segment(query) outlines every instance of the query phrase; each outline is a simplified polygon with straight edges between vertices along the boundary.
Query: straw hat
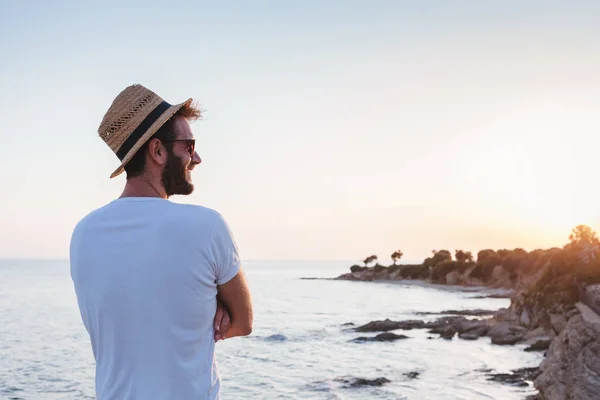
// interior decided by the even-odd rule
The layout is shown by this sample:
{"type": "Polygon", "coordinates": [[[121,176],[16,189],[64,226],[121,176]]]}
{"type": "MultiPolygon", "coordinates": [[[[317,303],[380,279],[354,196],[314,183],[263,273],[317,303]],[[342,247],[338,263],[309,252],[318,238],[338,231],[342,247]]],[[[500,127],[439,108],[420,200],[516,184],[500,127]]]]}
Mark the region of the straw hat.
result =
{"type": "Polygon", "coordinates": [[[98,130],[100,136],[121,161],[121,165],[111,174],[110,179],[118,176],[124,171],[124,167],[136,153],[158,130],[164,124],[181,108],[192,101],[191,97],[186,102],[175,105],[169,104],[155,93],[141,85],[136,84],[126,88],[117,96],[104,116],[98,130]]]}

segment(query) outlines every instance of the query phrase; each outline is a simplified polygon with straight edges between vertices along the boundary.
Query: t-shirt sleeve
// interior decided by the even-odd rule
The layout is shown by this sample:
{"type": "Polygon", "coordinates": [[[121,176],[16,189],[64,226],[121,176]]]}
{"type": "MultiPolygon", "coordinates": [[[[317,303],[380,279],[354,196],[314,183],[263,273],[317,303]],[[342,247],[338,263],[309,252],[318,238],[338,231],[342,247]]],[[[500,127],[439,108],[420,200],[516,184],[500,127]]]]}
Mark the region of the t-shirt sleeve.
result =
{"type": "Polygon", "coordinates": [[[235,277],[239,270],[241,264],[239,256],[239,251],[233,235],[229,226],[221,215],[217,213],[217,218],[213,230],[211,240],[211,251],[213,259],[213,266],[217,284],[221,285],[229,281],[235,277]]]}

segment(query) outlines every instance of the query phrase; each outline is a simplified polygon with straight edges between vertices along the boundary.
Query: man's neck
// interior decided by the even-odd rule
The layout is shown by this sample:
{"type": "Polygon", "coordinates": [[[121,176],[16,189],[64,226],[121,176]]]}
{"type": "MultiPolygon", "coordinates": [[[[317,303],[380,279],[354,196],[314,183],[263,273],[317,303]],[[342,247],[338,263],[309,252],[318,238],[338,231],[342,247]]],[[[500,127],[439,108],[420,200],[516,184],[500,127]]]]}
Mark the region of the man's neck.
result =
{"type": "Polygon", "coordinates": [[[142,175],[142,176],[127,179],[126,185],[120,197],[120,198],[127,197],[156,197],[160,198],[167,199],[168,197],[162,185],[157,183],[150,179],[142,175]]]}

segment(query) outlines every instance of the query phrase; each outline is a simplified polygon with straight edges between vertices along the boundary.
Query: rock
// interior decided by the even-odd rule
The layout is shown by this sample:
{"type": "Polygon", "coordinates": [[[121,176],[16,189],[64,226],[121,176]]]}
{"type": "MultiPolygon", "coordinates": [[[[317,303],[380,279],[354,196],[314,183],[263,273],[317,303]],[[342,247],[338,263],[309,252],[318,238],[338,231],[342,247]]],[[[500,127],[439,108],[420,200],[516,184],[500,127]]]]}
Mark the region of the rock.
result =
{"type": "Polygon", "coordinates": [[[583,289],[581,296],[581,302],[586,305],[591,309],[597,314],[600,314],[600,284],[596,284],[592,285],[589,285],[583,289]]]}
{"type": "Polygon", "coordinates": [[[352,378],[340,377],[334,379],[334,381],[343,383],[348,384],[348,387],[372,386],[381,386],[387,383],[390,383],[391,381],[385,377],[381,377],[373,379],[357,378],[352,378]]]}
{"type": "Polygon", "coordinates": [[[420,373],[416,371],[412,371],[410,372],[402,374],[408,377],[408,378],[413,379],[417,378],[420,374],[420,373]]]}
{"type": "Polygon", "coordinates": [[[487,333],[488,329],[487,322],[484,320],[469,320],[465,318],[459,317],[462,319],[456,319],[450,322],[455,329],[456,329],[459,334],[478,329],[484,330],[483,334],[487,333]]]}
{"type": "Polygon", "coordinates": [[[443,311],[442,314],[458,315],[467,316],[485,316],[492,315],[496,312],[493,310],[473,309],[475,310],[453,310],[443,311]]]}
{"type": "Polygon", "coordinates": [[[431,332],[434,333],[439,333],[442,338],[449,340],[453,338],[456,333],[456,329],[452,326],[448,325],[443,327],[439,328],[440,332],[431,332]]]}
{"type": "Polygon", "coordinates": [[[353,326],[356,324],[349,322],[351,323],[347,323],[341,325],[343,326],[353,326]]]}
{"type": "Polygon", "coordinates": [[[387,274],[388,269],[389,268],[378,263],[373,267],[373,271],[377,274],[379,274],[382,272],[386,272],[387,274]]]}
{"type": "Polygon", "coordinates": [[[417,312],[416,315],[437,315],[435,314],[443,315],[447,315],[470,316],[485,316],[492,315],[497,311],[490,310],[476,309],[471,310],[445,310],[438,313],[434,312],[417,312]]]}
{"type": "Polygon", "coordinates": [[[525,387],[530,386],[521,377],[515,374],[501,373],[497,374],[493,374],[488,380],[495,381],[507,384],[518,387],[525,387]]]}
{"type": "Polygon", "coordinates": [[[377,378],[372,380],[360,378],[356,379],[355,381],[350,384],[354,387],[359,386],[381,386],[386,383],[390,383],[392,381],[384,377],[380,377],[382,378],[377,378]]]}
{"type": "MultiPolygon", "coordinates": [[[[500,292],[495,293],[486,295],[480,295],[471,297],[472,299],[476,299],[493,298],[498,299],[511,298],[515,292],[511,289],[507,289],[509,290],[504,290],[500,292]]],[[[483,286],[481,285],[476,285],[479,286],[483,286]]]]}
{"type": "Polygon", "coordinates": [[[597,326],[600,326],[600,316],[596,313],[590,308],[584,304],[582,303],[577,303],[575,309],[579,312],[583,319],[586,323],[593,324],[597,326]]]}
{"type": "Polygon", "coordinates": [[[396,271],[389,273],[388,278],[390,280],[396,280],[400,278],[400,272],[401,271],[397,270],[396,271]]]}
{"type": "Polygon", "coordinates": [[[460,275],[458,271],[454,270],[455,271],[450,272],[445,275],[445,283],[448,285],[456,285],[460,284],[460,275]]]}
{"type": "Polygon", "coordinates": [[[374,280],[376,274],[374,270],[373,269],[369,269],[369,270],[364,271],[361,276],[361,280],[367,281],[371,281],[374,280]]]}
{"type": "Polygon", "coordinates": [[[565,328],[567,323],[567,319],[565,315],[563,314],[549,314],[550,318],[550,321],[552,328],[557,335],[561,333],[564,329],[565,328]]]}
{"type": "Polygon", "coordinates": [[[352,273],[357,272],[361,272],[367,270],[367,269],[366,265],[365,267],[358,265],[354,265],[352,266],[351,266],[350,270],[352,273]]]}
{"type": "Polygon", "coordinates": [[[511,298],[513,294],[513,292],[511,291],[506,291],[508,292],[492,294],[487,296],[484,297],[486,298],[492,298],[496,299],[511,298]]]}
{"type": "MultiPolygon", "coordinates": [[[[580,309],[577,308],[578,304],[580,304],[583,305],[583,303],[579,303],[574,306],[566,312],[566,319],[567,321],[572,317],[579,314],[585,312],[580,309]]],[[[588,307],[587,306],[584,308],[591,310],[592,312],[592,314],[597,314],[594,312],[588,307]]]]}
{"type": "Polygon", "coordinates": [[[539,368],[540,367],[528,367],[526,368],[522,368],[514,370],[511,372],[520,376],[524,379],[527,380],[532,381],[537,378],[540,374],[541,372],[539,368]]]}
{"type": "Polygon", "coordinates": [[[524,339],[526,333],[526,329],[521,326],[503,322],[501,322],[492,327],[489,331],[487,335],[491,337],[492,344],[503,345],[512,345],[524,339]]]}
{"type": "Polygon", "coordinates": [[[520,318],[520,324],[526,327],[530,326],[531,322],[528,311],[526,309],[521,313],[520,318]]]}
{"type": "Polygon", "coordinates": [[[395,265],[395,264],[388,267],[388,271],[389,275],[395,274],[394,275],[398,276],[400,271],[402,267],[402,265],[395,265]]]}
{"type": "Polygon", "coordinates": [[[377,335],[374,337],[359,337],[355,339],[353,339],[353,342],[377,341],[393,341],[401,339],[405,339],[409,337],[408,336],[402,335],[398,335],[391,332],[386,332],[377,335]]]}
{"type": "Polygon", "coordinates": [[[551,340],[549,339],[542,339],[537,341],[533,344],[525,349],[524,351],[528,352],[535,351],[543,351],[548,349],[551,342],[551,340]]]}
{"type": "Polygon", "coordinates": [[[512,282],[510,276],[510,272],[505,269],[502,265],[496,265],[493,269],[491,278],[489,284],[492,287],[506,287],[504,288],[512,287],[512,282]]]}
{"type": "Polygon", "coordinates": [[[419,320],[394,321],[387,319],[382,321],[381,320],[375,321],[370,322],[366,324],[356,328],[355,331],[360,332],[378,332],[395,330],[400,329],[406,330],[415,329],[424,329],[428,327],[428,324],[423,321],[419,320]]]}
{"type": "Polygon", "coordinates": [[[519,324],[520,318],[520,317],[516,312],[513,306],[509,308],[502,308],[497,311],[494,316],[496,321],[505,322],[512,324],[519,324]]]}
{"type": "Polygon", "coordinates": [[[356,268],[354,272],[343,274],[334,279],[338,280],[342,280],[361,281],[372,281],[376,275],[373,268],[367,268],[362,270],[356,270],[356,268]]]}
{"type": "Polygon", "coordinates": [[[467,331],[459,333],[458,337],[465,340],[475,340],[484,335],[488,332],[488,326],[484,325],[478,325],[467,331]]]}
{"type": "Polygon", "coordinates": [[[597,399],[600,392],[600,317],[593,310],[582,303],[578,303],[576,307],[584,312],[570,318],[561,332],[551,343],[545,359],[540,366],[541,373],[535,381],[535,385],[545,399],[550,400],[577,399],[597,399]]]}
{"type": "Polygon", "coordinates": [[[539,375],[539,371],[537,367],[532,368],[523,368],[511,371],[511,373],[487,374],[490,376],[487,380],[500,382],[514,386],[521,387],[526,387],[530,385],[525,381],[532,381],[539,375]]]}
{"type": "Polygon", "coordinates": [[[442,317],[433,322],[430,322],[426,324],[428,328],[431,328],[431,333],[436,333],[441,334],[447,326],[451,326],[456,332],[460,333],[468,331],[474,329],[478,327],[487,326],[488,322],[485,320],[475,320],[477,319],[470,320],[462,316],[450,316],[446,317],[442,317]]]}
{"type": "Polygon", "coordinates": [[[399,321],[393,321],[389,319],[384,320],[379,320],[370,322],[355,329],[355,331],[360,332],[368,332],[387,331],[399,329],[399,321]]]}
{"type": "Polygon", "coordinates": [[[530,395],[525,398],[525,400],[544,400],[539,393],[531,395],[530,395]]]}
{"type": "Polygon", "coordinates": [[[550,340],[550,341],[554,338],[554,334],[552,330],[545,329],[544,327],[539,327],[532,330],[527,331],[525,335],[525,340],[528,344],[532,344],[539,340],[550,340]]]}
{"type": "Polygon", "coordinates": [[[274,342],[280,342],[287,341],[288,339],[285,335],[281,334],[275,334],[265,338],[265,341],[274,342]]]}
{"type": "Polygon", "coordinates": [[[509,335],[501,336],[496,336],[491,338],[492,344],[501,345],[513,345],[517,343],[523,339],[523,335],[519,334],[507,334],[509,335]]]}
{"type": "MultiPolygon", "coordinates": [[[[515,323],[504,321],[499,322],[494,319],[468,319],[461,315],[455,316],[454,315],[439,318],[435,321],[431,322],[426,322],[418,320],[393,321],[389,319],[383,320],[373,321],[353,329],[358,332],[386,332],[400,329],[404,330],[417,329],[429,329],[428,333],[439,334],[442,338],[451,339],[457,332],[460,339],[474,340],[484,336],[490,336],[493,344],[504,345],[511,345],[529,339],[531,344],[535,343],[534,339],[539,340],[551,340],[551,337],[546,336],[538,337],[526,337],[528,331],[523,327],[515,323]]],[[[484,314],[488,310],[476,310],[454,311],[451,310],[447,312],[484,314]]],[[[535,333],[543,334],[547,331],[541,329],[535,333]]],[[[362,337],[354,340],[362,341],[367,339],[362,337]]],[[[506,320],[511,320],[516,319],[508,316],[506,320]]]]}

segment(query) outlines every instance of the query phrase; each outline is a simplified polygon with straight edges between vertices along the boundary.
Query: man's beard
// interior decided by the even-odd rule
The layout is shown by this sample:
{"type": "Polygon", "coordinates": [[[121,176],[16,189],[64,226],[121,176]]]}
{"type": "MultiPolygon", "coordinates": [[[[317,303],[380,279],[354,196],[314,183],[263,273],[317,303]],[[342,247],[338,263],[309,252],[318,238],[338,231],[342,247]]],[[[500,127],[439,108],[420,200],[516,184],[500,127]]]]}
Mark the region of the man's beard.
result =
{"type": "Polygon", "coordinates": [[[194,185],[187,180],[186,173],[187,169],[184,165],[183,160],[170,151],[161,178],[167,197],[174,195],[188,195],[192,193],[194,189],[194,185]]]}

